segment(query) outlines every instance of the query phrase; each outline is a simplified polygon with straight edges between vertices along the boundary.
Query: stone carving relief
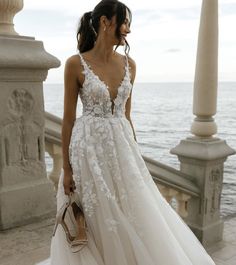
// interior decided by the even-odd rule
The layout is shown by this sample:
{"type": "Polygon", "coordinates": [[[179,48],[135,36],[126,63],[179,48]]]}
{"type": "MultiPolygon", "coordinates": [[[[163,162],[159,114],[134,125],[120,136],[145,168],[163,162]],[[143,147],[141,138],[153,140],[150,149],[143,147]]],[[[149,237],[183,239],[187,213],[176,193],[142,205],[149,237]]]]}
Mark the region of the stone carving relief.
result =
{"type": "Polygon", "coordinates": [[[32,96],[27,90],[23,89],[19,89],[13,91],[8,101],[8,108],[11,113],[15,116],[17,116],[21,118],[22,119],[27,118],[27,114],[30,114],[33,108],[34,102],[34,100],[32,96]]]}
{"type": "Polygon", "coordinates": [[[212,169],[209,175],[209,180],[208,178],[209,184],[209,194],[211,194],[211,197],[210,202],[211,200],[210,209],[210,213],[212,214],[219,210],[220,208],[220,203],[222,184],[222,179],[221,181],[222,175],[223,173],[221,168],[214,168],[216,169],[212,169]]]}
{"type": "Polygon", "coordinates": [[[12,92],[8,100],[7,105],[8,110],[7,110],[10,114],[11,118],[6,121],[2,123],[1,128],[0,138],[1,140],[0,144],[1,162],[2,166],[19,165],[24,165],[29,162],[36,161],[44,161],[43,146],[43,135],[42,126],[34,121],[32,113],[35,102],[31,94],[27,90],[23,89],[17,89],[12,92]]]}

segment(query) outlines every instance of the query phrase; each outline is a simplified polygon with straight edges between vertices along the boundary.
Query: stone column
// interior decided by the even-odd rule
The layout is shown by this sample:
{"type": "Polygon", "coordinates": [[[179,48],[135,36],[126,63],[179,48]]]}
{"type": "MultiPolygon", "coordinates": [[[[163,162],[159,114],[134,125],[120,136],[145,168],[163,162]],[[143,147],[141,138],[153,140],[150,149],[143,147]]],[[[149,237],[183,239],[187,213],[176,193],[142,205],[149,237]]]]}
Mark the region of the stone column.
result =
{"type": "Polygon", "coordinates": [[[45,122],[43,88],[43,81],[47,78],[48,69],[58,67],[60,64],[59,60],[46,52],[41,41],[37,41],[32,37],[21,36],[14,31],[13,16],[23,7],[23,0],[1,0],[0,3],[0,230],[31,222],[37,219],[52,215],[55,211],[55,195],[53,191],[53,186],[47,178],[45,162],[45,155],[44,132],[45,122]]]}
{"type": "Polygon", "coordinates": [[[180,170],[185,173],[194,177],[197,184],[201,191],[201,195],[200,199],[192,198],[188,201],[188,215],[185,219],[185,221],[205,247],[209,246],[218,241],[222,240],[223,228],[223,223],[220,214],[220,206],[224,167],[224,163],[228,156],[236,152],[227,145],[226,141],[214,136],[217,132],[217,127],[213,117],[216,113],[218,73],[218,0],[202,0],[201,18],[199,31],[198,46],[194,86],[193,109],[193,113],[196,117],[193,122],[191,128],[191,132],[194,136],[188,137],[180,142],[175,148],[171,149],[170,153],[177,155],[180,162],[180,170]]]}
{"type": "Polygon", "coordinates": [[[191,131],[197,138],[204,137],[210,138],[217,133],[217,126],[212,116],[216,114],[218,71],[218,5],[217,0],[209,0],[207,1],[203,1],[202,10],[198,40],[198,46],[196,64],[194,87],[193,106],[193,114],[197,116],[194,120],[191,127],[191,131]]]}

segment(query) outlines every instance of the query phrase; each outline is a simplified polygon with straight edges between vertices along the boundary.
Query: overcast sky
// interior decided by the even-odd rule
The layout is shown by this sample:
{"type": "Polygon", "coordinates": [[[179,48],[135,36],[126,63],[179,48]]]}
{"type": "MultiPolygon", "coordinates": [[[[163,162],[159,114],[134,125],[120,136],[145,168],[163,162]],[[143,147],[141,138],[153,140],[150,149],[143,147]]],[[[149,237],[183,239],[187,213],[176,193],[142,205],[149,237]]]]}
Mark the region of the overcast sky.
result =
{"type": "MultiPolygon", "coordinates": [[[[124,3],[131,9],[133,16],[131,27],[131,31],[127,39],[131,47],[130,56],[136,61],[137,69],[136,82],[156,82],[193,81],[194,77],[197,42],[201,5],[201,0],[125,0],[124,3]]],[[[76,30],[79,19],[84,12],[91,11],[99,1],[91,0],[87,1],[75,0],[24,0],[24,9],[16,15],[14,21],[16,30],[20,35],[33,36],[38,40],[42,40],[47,51],[57,57],[61,61],[62,67],[49,71],[47,83],[62,83],[65,59],[76,53],[76,30]]],[[[236,36],[235,32],[236,18],[236,0],[219,0],[219,28],[220,32],[219,49],[219,81],[236,81],[236,36]]],[[[122,53],[124,52],[122,47],[117,50],[122,53]]]]}

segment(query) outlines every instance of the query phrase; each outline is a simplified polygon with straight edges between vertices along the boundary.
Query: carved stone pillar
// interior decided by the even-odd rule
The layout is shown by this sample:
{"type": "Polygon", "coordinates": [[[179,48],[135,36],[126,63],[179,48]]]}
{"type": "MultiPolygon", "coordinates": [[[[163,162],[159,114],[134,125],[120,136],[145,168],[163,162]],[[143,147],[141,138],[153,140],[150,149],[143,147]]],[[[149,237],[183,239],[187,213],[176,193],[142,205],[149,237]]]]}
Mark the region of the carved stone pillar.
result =
{"type": "Polygon", "coordinates": [[[222,187],[224,168],[224,163],[229,155],[235,154],[235,150],[231,149],[224,140],[217,139],[211,141],[204,139],[198,141],[189,137],[186,139],[181,141],[175,148],[171,149],[171,153],[177,155],[180,162],[180,170],[185,173],[194,177],[196,183],[199,187],[201,191],[201,195],[200,198],[195,197],[191,197],[188,202],[188,216],[186,216],[185,221],[189,226],[204,246],[208,247],[218,241],[222,240],[223,230],[223,222],[220,216],[220,208],[222,187]]]}
{"type": "Polygon", "coordinates": [[[223,231],[223,223],[220,217],[220,204],[223,179],[224,163],[228,156],[236,152],[227,145],[226,141],[213,136],[217,131],[217,126],[212,116],[216,113],[217,92],[218,52],[218,0],[203,0],[202,4],[201,19],[199,33],[197,58],[194,87],[193,113],[197,116],[194,121],[191,127],[191,131],[195,136],[183,140],[174,148],[170,152],[177,155],[180,162],[180,170],[185,173],[194,177],[197,184],[201,191],[200,199],[193,197],[188,201],[188,215],[184,220],[191,228],[201,242],[205,247],[209,246],[222,239],[223,231]]]}
{"type": "Polygon", "coordinates": [[[31,222],[36,219],[51,215],[55,210],[55,197],[52,184],[48,181],[47,176],[45,162],[44,126],[45,122],[44,113],[43,82],[46,78],[49,69],[60,66],[58,59],[46,52],[41,41],[37,41],[32,37],[24,37],[16,34],[12,22],[14,16],[22,7],[23,1],[19,0],[5,1],[0,1],[0,101],[0,218],[0,230],[31,222]]]}

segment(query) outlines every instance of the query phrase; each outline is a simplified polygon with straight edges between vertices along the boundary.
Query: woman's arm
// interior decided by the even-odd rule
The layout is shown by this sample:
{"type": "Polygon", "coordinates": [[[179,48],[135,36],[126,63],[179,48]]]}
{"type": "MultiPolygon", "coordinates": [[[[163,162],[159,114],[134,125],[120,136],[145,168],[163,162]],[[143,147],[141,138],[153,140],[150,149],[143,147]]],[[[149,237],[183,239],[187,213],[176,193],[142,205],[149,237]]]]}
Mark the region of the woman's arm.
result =
{"type": "Polygon", "coordinates": [[[63,167],[64,171],[73,172],[69,161],[69,146],[72,130],[73,125],[76,118],[76,109],[78,97],[79,87],[78,79],[77,74],[79,70],[78,59],[76,56],[72,56],[67,59],[65,66],[64,73],[64,110],[62,126],[61,134],[62,138],[62,147],[63,163],[63,167]]]}
{"type": "MultiPolygon", "coordinates": [[[[135,141],[137,142],[137,141],[135,133],[134,127],[132,123],[130,113],[131,115],[131,102],[132,92],[132,88],[130,94],[130,95],[128,99],[127,100],[125,107],[125,113],[126,117],[129,121],[131,125],[133,132],[135,141]]],[[[136,64],[134,60],[130,57],[128,57],[129,61],[129,65],[131,69],[130,68],[131,76],[131,82],[133,86],[134,82],[136,74],[136,64]]]]}

